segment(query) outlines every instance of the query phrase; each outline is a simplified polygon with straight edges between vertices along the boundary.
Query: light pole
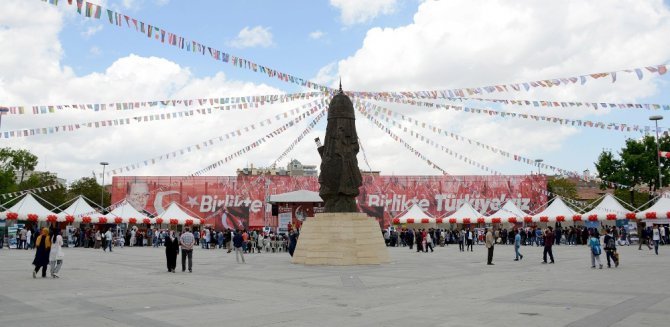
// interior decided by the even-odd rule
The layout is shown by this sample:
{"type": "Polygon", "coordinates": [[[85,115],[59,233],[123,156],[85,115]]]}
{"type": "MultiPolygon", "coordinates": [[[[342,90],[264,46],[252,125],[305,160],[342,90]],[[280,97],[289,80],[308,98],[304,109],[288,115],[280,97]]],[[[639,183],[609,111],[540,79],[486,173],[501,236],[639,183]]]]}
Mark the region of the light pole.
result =
{"type": "Polygon", "coordinates": [[[105,169],[106,165],[110,165],[108,164],[110,163],[102,161],[104,162],[100,162],[100,166],[101,164],[103,167],[102,177],[101,194],[101,208],[104,208],[104,183],[105,169]]]}
{"type": "Polygon", "coordinates": [[[543,159],[535,159],[535,163],[537,164],[538,168],[538,175],[542,174],[540,172],[540,165],[543,161],[543,159]]]}
{"type": "Polygon", "coordinates": [[[656,152],[657,162],[659,177],[659,191],[662,187],[662,176],[660,162],[659,148],[658,131],[658,121],[663,119],[663,116],[659,115],[654,115],[649,117],[649,120],[651,120],[655,122],[655,126],[656,146],[657,150],[656,152]]]}

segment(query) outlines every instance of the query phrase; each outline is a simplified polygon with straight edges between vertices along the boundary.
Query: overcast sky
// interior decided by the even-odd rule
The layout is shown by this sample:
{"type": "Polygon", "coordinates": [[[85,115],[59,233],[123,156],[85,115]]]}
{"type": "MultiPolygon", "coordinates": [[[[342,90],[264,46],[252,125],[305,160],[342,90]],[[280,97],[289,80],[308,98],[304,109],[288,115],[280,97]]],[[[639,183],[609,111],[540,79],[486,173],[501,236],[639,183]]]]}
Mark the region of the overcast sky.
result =
{"type": "MultiPolygon", "coordinates": [[[[670,63],[670,4],[660,0],[499,1],[483,0],[417,1],[374,0],[286,1],[237,1],[111,0],[95,2],[103,7],[101,19],[86,18],[64,0],[54,6],[38,0],[2,0],[0,4],[0,106],[23,106],[147,101],[151,100],[245,96],[302,92],[301,87],[167,45],[136,32],[134,28],[109,24],[106,9],[111,9],[170,32],[285,73],[334,87],[341,76],[345,91],[402,91],[451,89],[569,77],[670,63]]],[[[70,181],[101,172],[100,161],[109,162],[108,171],[177,151],[178,156],[120,174],[125,175],[188,175],[229,155],[287,122],[273,117],[312,101],[304,100],[244,110],[216,111],[210,114],[175,119],[0,140],[0,147],[26,148],[40,157],[39,170],[49,170],[70,181]],[[179,150],[242,129],[237,137],[180,155],[179,150]],[[259,122],[268,118],[273,124],[261,127],[259,122]]],[[[540,122],[377,102],[412,118],[505,150],[572,171],[595,170],[593,164],[602,149],[619,150],[627,138],[640,138],[641,133],[583,128],[540,122]]],[[[647,103],[670,104],[668,73],[662,76],[645,71],[641,81],[632,73],[618,72],[615,84],[610,77],[567,86],[483,95],[492,98],[623,103],[647,103]]],[[[440,173],[359,115],[357,125],[366,160],[360,152],[358,165],[390,175],[431,175],[440,173]]],[[[178,108],[113,111],[65,110],[50,114],[3,115],[1,131],[38,128],[187,110],[178,108]]],[[[651,125],[647,117],[664,111],[578,108],[558,109],[495,105],[471,101],[470,106],[564,118],[643,125],[651,125]]],[[[259,147],[206,174],[232,176],[238,167],[270,165],[309,124],[310,117],[259,147]]],[[[418,128],[419,133],[504,174],[525,174],[538,169],[486,150],[418,128]]],[[[393,131],[451,174],[484,174],[488,173],[416,140],[408,132],[393,131]]],[[[324,134],[324,120],[280,164],[294,157],[307,164],[319,164],[313,138],[324,134]]],[[[659,123],[665,129],[670,123],[665,119],[659,123]]]]}

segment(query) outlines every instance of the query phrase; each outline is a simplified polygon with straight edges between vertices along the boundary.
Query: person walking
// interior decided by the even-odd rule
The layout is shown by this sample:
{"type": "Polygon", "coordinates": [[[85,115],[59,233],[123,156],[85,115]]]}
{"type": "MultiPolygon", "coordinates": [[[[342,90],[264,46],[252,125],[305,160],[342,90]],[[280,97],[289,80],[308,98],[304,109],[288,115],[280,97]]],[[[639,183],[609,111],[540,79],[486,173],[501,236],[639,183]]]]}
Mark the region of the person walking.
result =
{"type": "Polygon", "coordinates": [[[185,227],[179,241],[182,251],[182,272],[185,272],[186,268],[186,261],[188,258],[188,268],[190,274],[192,271],[192,261],[193,247],[195,243],[194,236],[190,231],[189,227],[185,227]]]}
{"type": "Polygon", "coordinates": [[[552,250],[552,247],[555,241],[555,235],[551,226],[549,226],[546,231],[545,229],[544,238],[544,243],[543,260],[542,264],[547,264],[547,255],[549,255],[551,261],[550,262],[552,265],[554,262],[554,258],[552,250]]]}
{"type": "Polygon", "coordinates": [[[485,239],[485,244],[488,250],[487,263],[487,265],[495,265],[492,263],[494,248],[494,239],[492,231],[487,228],[485,231],[486,234],[485,239]]]}
{"type": "Polygon", "coordinates": [[[42,277],[46,279],[46,274],[47,266],[49,263],[49,259],[51,247],[51,240],[49,236],[49,232],[48,228],[43,228],[40,235],[37,238],[35,243],[36,247],[35,257],[32,263],[35,267],[32,274],[35,279],[36,275],[40,268],[42,269],[42,277]]]}
{"type": "Polygon", "coordinates": [[[604,268],[602,263],[601,262],[600,257],[602,250],[601,252],[601,247],[599,237],[597,231],[594,230],[588,242],[589,247],[591,254],[591,259],[592,267],[590,268],[596,268],[596,261],[598,264],[600,269],[604,268]]]}
{"type": "Polygon", "coordinates": [[[615,262],[614,263],[615,267],[618,267],[619,263],[618,254],[616,251],[616,238],[613,234],[612,229],[609,229],[607,234],[604,238],[604,240],[607,262],[608,268],[611,268],[611,261],[615,262]]]}
{"type": "Polygon", "coordinates": [[[660,226],[658,225],[654,225],[652,231],[652,240],[654,244],[654,246],[655,254],[658,255],[658,252],[660,240],[660,226]]]}
{"type": "Polygon", "coordinates": [[[521,234],[522,230],[520,228],[515,234],[514,241],[514,245],[515,253],[516,257],[515,257],[514,261],[518,261],[523,259],[523,256],[519,251],[521,244],[521,234]]]}
{"type": "Polygon", "coordinates": [[[426,250],[430,249],[431,252],[434,252],[433,245],[433,240],[431,236],[431,233],[426,233],[425,240],[424,252],[429,252],[426,250]]]}
{"type": "Polygon", "coordinates": [[[468,249],[469,248],[471,252],[473,252],[474,236],[474,231],[471,229],[470,229],[466,231],[466,239],[467,243],[466,248],[466,253],[468,249]]]}
{"type": "Polygon", "coordinates": [[[59,278],[58,274],[62,266],[64,254],[62,249],[63,243],[63,239],[61,235],[60,230],[56,229],[54,238],[52,240],[52,245],[49,257],[50,264],[50,268],[51,272],[50,273],[52,278],[59,278]]]}
{"type": "Polygon", "coordinates": [[[179,253],[179,240],[175,236],[174,231],[170,231],[168,236],[165,241],[165,250],[167,265],[168,272],[176,273],[176,260],[179,253]]]}
{"type": "Polygon", "coordinates": [[[457,231],[458,241],[459,246],[459,250],[460,252],[464,252],[465,250],[465,232],[461,230],[462,231],[457,231]]]}
{"type": "Polygon", "coordinates": [[[237,263],[240,263],[240,258],[241,256],[242,263],[246,263],[243,255],[244,240],[241,233],[239,231],[234,234],[233,239],[233,245],[235,250],[236,258],[237,263]]]}
{"type": "Polygon", "coordinates": [[[103,244],[103,249],[105,252],[108,247],[109,249],[109,251],[112,252],[112,246],[113,238],[111,230],[109,227],[105,233],[105,244],[103,244]]]}
{"type": "Polygon", "coordinates": [[[299,235],[299,233],[295,230],[291,229],[293,230],[289,231],[289,240],[288,251],[291,257],[293,256],[295,249],[296,248],[299,235]]]}

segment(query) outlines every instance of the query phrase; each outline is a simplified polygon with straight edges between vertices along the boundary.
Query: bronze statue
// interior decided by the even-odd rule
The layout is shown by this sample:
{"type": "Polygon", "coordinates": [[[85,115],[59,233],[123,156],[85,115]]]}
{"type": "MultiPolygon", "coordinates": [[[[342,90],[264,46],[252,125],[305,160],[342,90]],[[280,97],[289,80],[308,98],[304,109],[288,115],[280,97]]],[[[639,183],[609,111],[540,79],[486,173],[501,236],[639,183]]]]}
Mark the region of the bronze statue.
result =
{"type": "Polygon", "coordinates": [[[317,149],[322,159],[320,167],[319,181],[320,187],[319,194],[325,203],[325,212],[358,212],[355,198],[359,195],[359,188],[362,184],[362,179],[356,157],[359,150],[358,139],[355,126],[355,117],[353,105],[350,99],[343,91],[340,83],[339,93],[334,96],[329,104],[325,139],[324,144],[317,149]]]}

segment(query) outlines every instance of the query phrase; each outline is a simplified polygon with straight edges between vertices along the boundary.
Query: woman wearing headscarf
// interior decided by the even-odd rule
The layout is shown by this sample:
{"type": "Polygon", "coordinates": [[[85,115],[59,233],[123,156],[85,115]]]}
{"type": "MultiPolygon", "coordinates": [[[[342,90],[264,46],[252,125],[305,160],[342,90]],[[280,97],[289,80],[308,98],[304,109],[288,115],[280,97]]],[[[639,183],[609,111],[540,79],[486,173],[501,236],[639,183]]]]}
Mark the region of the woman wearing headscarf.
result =
{"type": "Polygon", "coordinates": [[[175,231],[170,231],[168,236],[166,238],[164,243],[166,248],[166,252],[167,266],[168,272],[171,272],[175,273],[176,265],[176,259],[179,252],[179,242],[178,238],[174,236],[175,231]]]}
{"type": "Polygon", "coordinates": [[[54,236],[52,239],[52,247],[49,256],[51,275],[52,278],[59,278],[57,274],[62,266],[64,254],[62,248],[63,243],[63,239],[59,229],[54,229],[54,236]]]}
{"type": "Polygon", "coordinates": [[[33,272],[33,278],[36,278],[36,275],[40,268],[42,268],[42,277],[45,278],[46,276],[46,270],[49,263],[49,258],[51,247],[51,241],[49,236],[49,232],[48,228],[43,228],[40,235],[37,238],[35,244],[36,252],[35,257],[32,264],[36,266],[33,272]]]}

